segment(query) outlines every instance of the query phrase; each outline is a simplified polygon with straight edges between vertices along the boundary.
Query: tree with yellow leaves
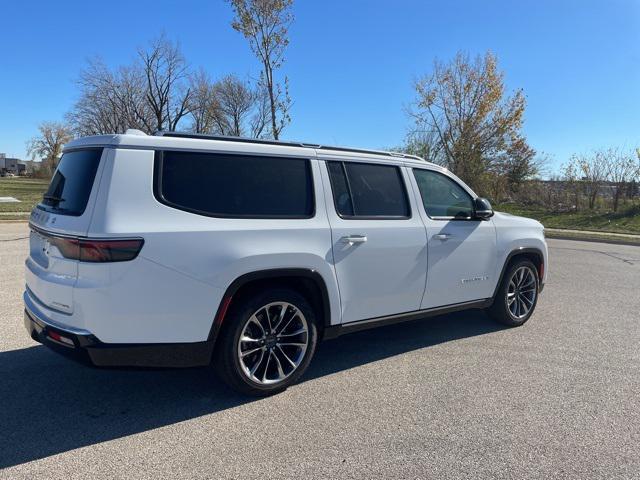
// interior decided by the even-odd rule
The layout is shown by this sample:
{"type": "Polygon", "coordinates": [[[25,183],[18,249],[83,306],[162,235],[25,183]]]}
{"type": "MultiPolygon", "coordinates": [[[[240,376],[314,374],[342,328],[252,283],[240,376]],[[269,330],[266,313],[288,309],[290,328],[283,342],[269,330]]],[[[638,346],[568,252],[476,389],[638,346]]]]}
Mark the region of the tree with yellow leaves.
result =
{"type": "Polygon", "coordinates": [[[64,124],[57,122],[43,122],[38,127],[40,134],[27,142],[27,149],[29,154],[34,158],[37,156],[42,159],[43,166],[47,174],[52,174],[56,167],[62,152],[64,144],[72,140],[73,136],[69,127],[64,124]]]}
{"type": "Polygon", "coordinates": [[[521,132],[526,101],[521,89],[511,95],[507,94],[502,73],[498,68],[496,56],[489,52],[472,60],[468,54],[459,52],[450,63],[435,61],[431,72],[415,82],[416,99],[409,111],[415,122],[409,141],[415,144],[415,138],[428,138],[432,144],[421,150],[433,153],[428,159],[447,167],[474,188],[481,190],[487,181],[487,176],[504,175],[509,184],[516,184],[537,173],[536,152],[527,143],[521,132]]]}

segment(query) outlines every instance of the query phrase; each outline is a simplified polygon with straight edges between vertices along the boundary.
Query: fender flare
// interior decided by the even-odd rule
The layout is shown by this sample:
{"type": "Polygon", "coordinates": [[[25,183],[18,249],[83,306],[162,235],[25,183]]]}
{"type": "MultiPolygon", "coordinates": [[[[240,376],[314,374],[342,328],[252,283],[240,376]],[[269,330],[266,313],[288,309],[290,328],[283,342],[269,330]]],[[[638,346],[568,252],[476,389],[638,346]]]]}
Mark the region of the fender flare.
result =
{"type": "MultiPolygon", "coordinates": [[[[541,264],[544,265],[544,255],[542,251],[538,248],[532,247],[520,247],[511,251],[507,256],[503,264],[499,278],[493,293],[492,298],[496,299],[495,298],[500,287],[502,283],[506,269],[512,259],[516,256],[524,254],[531,254],[536,255],[539,259],[541,264]]],[[[542,286],[539,286],[540,290],[542,290],[542,286]]],[[[537,273],[540,275],[540,272],[537,273]]]]}
{"type": "Polygon", "coordinates": [[[218,307],[207,341],[214,343],[217,337],[233,297],[241,287],[253,281],[273,278],[300,277],[307,278],[313,281],[320,290],[324,316],[322,320],[323,327],[329,326],[331,314],[329,295],[325,280],[320,273],[315,270],[306,268],[277,268],[250,272],[242,275],[235,279],[227,288],[218,307]]]}

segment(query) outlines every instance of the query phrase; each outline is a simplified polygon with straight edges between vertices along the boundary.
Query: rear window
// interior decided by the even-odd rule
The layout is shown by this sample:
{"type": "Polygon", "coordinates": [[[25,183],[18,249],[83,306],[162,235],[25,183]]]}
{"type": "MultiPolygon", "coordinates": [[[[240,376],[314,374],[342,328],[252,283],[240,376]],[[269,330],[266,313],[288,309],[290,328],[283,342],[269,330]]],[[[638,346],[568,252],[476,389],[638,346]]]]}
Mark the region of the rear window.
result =
{"type": "Polygon", "coordinates": [[[102,149],[87,149],[64,153],[55,172],[50,184],[38,208],[58,214],[76,216],[82,215],[85,210],[92,189],[102,153],[102,149]]]}
{"type": "Polygon", "coordinates": [[[266,218],[310,218],[314,213],[313,183],[309,160],[304,159],[260,156],[165,151],[156,153],[156,195],[161,202],[173,207],[208,216],[266,218]]]}

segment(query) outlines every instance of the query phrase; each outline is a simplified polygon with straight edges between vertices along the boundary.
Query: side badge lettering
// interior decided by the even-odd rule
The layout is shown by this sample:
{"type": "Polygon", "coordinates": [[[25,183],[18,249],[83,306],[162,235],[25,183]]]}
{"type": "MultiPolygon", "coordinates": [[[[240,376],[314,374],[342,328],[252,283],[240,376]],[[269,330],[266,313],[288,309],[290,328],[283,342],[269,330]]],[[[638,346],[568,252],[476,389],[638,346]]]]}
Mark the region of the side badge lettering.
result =
{"type": "Polygon", "coordinates": [[[487,276],[475,276],[477,277],[473,277],[460,280],[462,284],[464,284],[472,282],[483,281],[488,280],[489,277],[487,276]]]}

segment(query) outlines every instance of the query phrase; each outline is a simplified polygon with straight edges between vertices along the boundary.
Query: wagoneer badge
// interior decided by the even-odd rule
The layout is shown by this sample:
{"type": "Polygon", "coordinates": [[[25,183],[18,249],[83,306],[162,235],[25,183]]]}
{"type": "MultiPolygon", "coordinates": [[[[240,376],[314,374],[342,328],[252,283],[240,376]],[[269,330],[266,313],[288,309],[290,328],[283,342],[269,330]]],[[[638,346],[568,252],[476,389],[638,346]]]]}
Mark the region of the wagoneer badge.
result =
{"type": "Polygon", "coordinates": [[[472,282],[488,280],[487,279],[490,277],[486,276],[477,276],[475,277],[463,279],[461,281],[463,284],[472,282]]]}

